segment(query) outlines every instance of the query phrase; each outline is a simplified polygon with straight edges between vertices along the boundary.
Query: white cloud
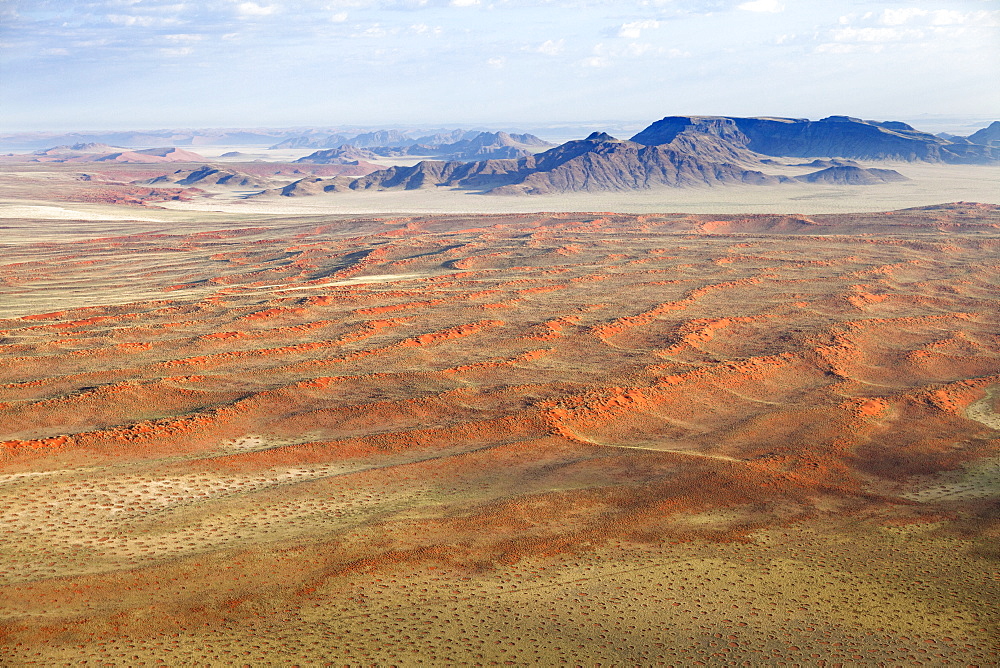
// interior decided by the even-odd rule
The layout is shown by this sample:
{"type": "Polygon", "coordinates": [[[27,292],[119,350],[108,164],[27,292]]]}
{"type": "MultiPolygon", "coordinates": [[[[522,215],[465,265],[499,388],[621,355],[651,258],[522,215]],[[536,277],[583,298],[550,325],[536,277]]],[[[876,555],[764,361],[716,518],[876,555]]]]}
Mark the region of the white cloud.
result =
{"type": "Polygon", "coordinates": [[[41,50],[41,55],[58,56],[62,56],[69,55],[69,50],[64,48],[49,48],[41,50]]]}
{"type": "Polygon", "coordinates": [[[883,25],[896,26],[905,24],[915,18],[926,16],[930,13],[926,10],[917,8],[901,8],[899,9],[888,9],[884,10],[881,16],[880,21],[883,25]]]}
{"type": "Polygon", "coordinates": [[[627,43],[615,42],[609,44],[599,43],[593,47],[593,56],[601,61],[600,66],[605,66],[618,59],[634,59],[646,57],[664,56],[672,58],[690,57],[691,53],[677,48],[668,48],[645,42],[632,41],[627,43]]]}
{"type": "Polygon", "coordinates": [[[593,68],[602,68],[607,67],[610,63],[608,59],[598,56],[593,56],[580,61],[583,66],[593,68]]]}
{"type": "Polygon", "coordinates": [[[622,38],[631,39],[639,39],[643,30],[654,29],[661,27],[659,21],[653,20],[643,20],[623,24],[619,29],[617,36],[622,38]]]}
{"type": "Polygon", "coordinates": [[[167,57],[182,57],[190,55],[194,52],[191,47],[179,47],[177,48],[163,48],[159,49],[161,54],[167,57]]]}
{"type": "Polygon", "coordinates": [[[870,27],[862,28],[846,27],[832,31],[831,36],[836,42],[858,42],[881,43],[902,41],[908,39],[920,39],[925,35],[920,29],[891,27],[877,28],[870,27]]]}
{"type": "Polygon", "coordinates": [[[354,33],[352,37],[367,37],[380,38],[388,36],[388,31],[379,24],[377,23],[370,26],[360,33],[354,33]]]}
{"type": "Polygon", "coordinates": [[[928,10],[917,8],[902,8],[900,9],[887,9],[883,11],[879,19],[880,24],[890,26],[898,26],[913,23],[936,26],[976,25],[982,27],[995,27],[1000,13],[995,11],[979,11],[966,13],[961,11],[944,9],[934,10],[928,10]]]}
{"type": "Polygon", "coordinates": [[[409,30],[415,34],[424,35],[432,35],[437,36],[443,34],[443,28],[440,26],[436,26],[432,27],[426,24],[414,24],[409,26],[409,30]]]}
{"type": "Polygon", "coordinates": [[[487,65],[493,68],[498,69],[503,68],[506,63],[506,58],[502,57],[494,57],[487,60],[487,65]]]}
{"type": "Polygon", "coordinates": [[[262,6],[254,2],[244,2],[237,5],[237,9],[240,14],[244,16],[265,16],[270,15],[276,12],[277,8],[275,5],[262,6]]]}
{"type": "Polygon", "coordinates": [[[346,22],[348,18],[348,14],[345,12],[339,12],[331,15],[330,20],[335,23],[341,23],[346,22]]]}
{"type": "Polygon", "coordinates": [[[465,7],[472,6],[480,4],[480,0],[451,0],[449,4],[454,7],[465,7]]]}
{"type": "Polygon", "coordinates": [[[554,56],[564,51],[565,46],[565,42],[564,38],[559,40],[547,40],[535,49],[538,52],[545,55],[554,56]]]}
{"type": "Polygon", "coordinates": [[[931,23],[938,26],[949,25],[960,25],[966,23],[970,16],[961,12],[953,10],[938,10],[933,13],[931,23]]]}
{"type": "Polygon", "coordinates": [[[747,11],[756,12],[778,13],[785,9],[785,5],[778,0],[751,0],[737,6],[738,9],[747,11]]]}
{"type": "Polygon", "coordinates": [[[857,46],[853,44],[835,43],[824,43],[817,46],[814,51],[817,53],[843,54],[852,53],[857,51],[857,46]]]}
{"type": "Polygon", "coordinates": [[[169,34],[162,37],[168,41],[177,42],[194,42],[203,40],[206,36],[198,34],[169,34]]]}
{"type": "Polygon", "coordinates": [[[180,19],[165,17],[156,17],[133,15],[125,15],[113,14],[106,17],[112,24],[130,27],[136,26],[143,27],[150,27],[174,25],[181,23],[180,19]]]}

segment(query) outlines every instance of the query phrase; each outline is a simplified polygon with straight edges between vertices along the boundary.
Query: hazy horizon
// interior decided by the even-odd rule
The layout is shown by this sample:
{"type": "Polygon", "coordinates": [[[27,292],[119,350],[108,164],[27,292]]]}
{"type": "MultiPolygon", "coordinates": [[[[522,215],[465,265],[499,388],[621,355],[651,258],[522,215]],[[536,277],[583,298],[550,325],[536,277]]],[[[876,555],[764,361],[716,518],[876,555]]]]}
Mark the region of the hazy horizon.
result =
{"type": "MultiPolygon", "coordinates": [[[[380,124],[345,123],[337,124],[300,124],[283,126],[187,125],[97,127],[60,127],[29,129],[0,127],[0,149],[17,151],[16,147],[3,145],[3,139],[23,135],[51,135],[56,138],[67,135],[105,135],[119,133],[207,132],[250,131],[290,133],[314,130],[351,135],[351,134],[394,129],[406,132],[414,136],[455,129],[496,132],[501,131],[530,133],[552,142],[561,142],[584,137],[592,131],[604,131],[624,140],[664,117],[663,115],[645,120],[627,120],[619,119],[522,122],[500,121],[473,123],[460,121],[428,123],[387,122],[380,124]]],[[[923,116],[870,118],[863,120],[882,121],[903,121],[918,130],[934,133],[968,134],[1000,119],[999,111],[995,116],[984,115],[944,116],[927,115],[923,116]]],[[[707,114],[680,113],[668,115],[689,116],[703,116],[707,114]]],[[[841,115],[832,111],[824,116],[841,115]]],[[[809,120],[819,120],[821,116],[814,116],[809,120]]],[[[719,114],[726,117],[734,114],[719,114]]]]}

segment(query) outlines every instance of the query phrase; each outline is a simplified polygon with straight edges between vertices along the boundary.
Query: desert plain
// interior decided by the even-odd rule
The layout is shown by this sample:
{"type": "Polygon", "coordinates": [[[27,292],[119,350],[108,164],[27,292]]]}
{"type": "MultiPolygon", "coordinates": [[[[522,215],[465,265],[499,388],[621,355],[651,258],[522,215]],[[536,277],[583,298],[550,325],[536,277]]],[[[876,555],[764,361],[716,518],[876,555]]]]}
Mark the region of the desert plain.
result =
{"type": "Polygon", "coordinates": [[[149,167],[109,166],[104,180],[79,177],[80,166],[5,165],[0,184],[0,665],[956,665],[995,666],[998,647],[1000,444],[1000,168],[912,164],[898,167],[911,181],[860,188],[791,185],[506,198],[451,192],[350,193],[291,201],[218,191],[178,200],[118,186],[149,167]]]}

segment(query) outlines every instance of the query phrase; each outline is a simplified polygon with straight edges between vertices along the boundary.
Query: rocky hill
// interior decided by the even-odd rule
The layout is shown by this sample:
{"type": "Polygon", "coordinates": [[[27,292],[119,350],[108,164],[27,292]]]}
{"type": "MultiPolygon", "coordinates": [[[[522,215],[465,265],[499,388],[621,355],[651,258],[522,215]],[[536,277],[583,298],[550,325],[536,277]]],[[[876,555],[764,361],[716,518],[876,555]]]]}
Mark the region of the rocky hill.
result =
{"type": "Polygon", "coordinates": [[[86,155],[96,155],[107,154],[129,150],[124,147],[113,146],[103,143],[86,142],[70,145],[61,145],[36,151],[32,154],[38,156],[63,157],[74,157],[86,155]]]}
{"type": "Polygon", "coordinates": [[[684,133],[666,146],[645,146],[635,142],[619,140],[604,133],[595,133],[585,139],[566,143],[544,152],[514,160],[500,159],[471,162],[449,161],[423,161],[412,167],[391,167],[354,180],[338,178],[322,183],[312,180],[294,183],[280,190],[285,196],[352,190],[409,190],[439,186],[480,190],[484,193],[510,195],[567,192],[645,189],[660,186],[686,186],[731,183],[779,183],[788,178],[767,175],[747,167],[760,164],[753,153],[711,135],[700,133],[684,133]]]}
{"type": "Polygon", "coordinates": [[[996,147],[1000,146],[1000,121],[994,121],[989,126],[978,131],[966,137],[971,143],[996,147]]]}
{"type": "Polygon", "coordinates": [[[339,147],[338,148],[322,149],[294,161],[296,163],[327,164],[347,164],[361,160],[370,160],[378,157],[373,151],[356,147],[351,145],[339,147]]]}
{"type": "MultiPolygon", "coordinates": [[[[864,168],[853,159],[921,161],[955,163],[996,163],[1000,158],[1000,149],[966,140],[952,141],[921,132],[904,123],[892,121],[869,121],[837,115],[817,121],[783,118],[691,117],[675,116],[657,121],[626,142],[600,132],[534,154],[526,149],[535,137],[502,133],[485,133],[438,148],[447,160],[423,161],[412,167],[397,167],[376,171],[355,180],[341,177],[322,182],[313,180],[284,187],[280,194],[292,195],[353,190],[385,190],[442,187],[477,190],[485,194],[523,195],[588,191],[623,191],[661,187],[682,187],[738,183],[769,184],[798,182],[843,185],[868,185],[908,180],[896,170],[864,168]],[[770,165],[821,168],[813,172],[795,177],[770,175],[762,171],[770,165]],[[791,164],[764,156],[816,158],[810,162],[791,164]],[[469,161],[470,155],[482,158],[469,161]]],[[[366,149],[377,155],[385,148],[366,149]]],[[[317,160],[317,153],[302,160],[317,160]]],[[[416,150],[413,145],[400,151],[416,150]]]]}
{"type": "Polygon", "coordinates": [[[325,148],[330,148],[339,146],[349,140],[347,136],[340,134],[331,134],[314,132],[307,134],[288,138],[271,146],[270,149],[325,148]]]}
{"type": "Polygon", "coordinates": [[[548,147],[553,145],[531,134],[513,134],[505,132],[482,132],[470,138],[439,146],[434,154],[448,160],[512,159],[527,157],[540,147],[548,147]]]}
{"type": "Polygon", "coordinates": [[[808,174],[796,177],[795,180],[810,183],[819,183],[843,185],[871,185],[910,180],[895,170],[889,169],[863,168],[858,166],[842,165],[840,166],[833,166],[808,174]]]}
{"type": "Polygon", "coordinates": [[[204,165],[196,169],[182,169],[168,175],[159,176],[151,179],[140,181],[135,183],[152,185],[169,183],[184,186],[210,186],[214,185],[232,187],[240,187],[254,189],[265,189],[273,186],[273,182],[268,179],[235,170],[204,165]]]}
{"type": "Polygon", "coordinates": [[[1000,150],[980,145],[957,143],[915,129],[905,123],[893,121],[868,121],[846,116],[831,116],[818,121],[787,118],[755,118],[688,116],[675,116],[661,119],[634,136],[631,140],[646,145],[662,145],[670,142],[680,133],[694,131],[710,134],[763,155],[798,157],[832,157],[877,160],[896,160],[959,163],[988,163],[1000,160],[1000,150]]]}
{"type": "Polygon", "coordinates": [[[351,141],[336,148],[320,150],[295,161],[305,163],[330,164],[343,164],[343,160],[368,160],[380,157],[431,156],[447,161],[472,161],[490,159],[515,159],[529,156],[541,147],[547,147],[553,145],[531,134],[514,134],[503,132],[481,132],[468,134],[465,138],[449,143],[433,144],[435,136],[424,137],[411,144],[364,147],[351,141]]]}

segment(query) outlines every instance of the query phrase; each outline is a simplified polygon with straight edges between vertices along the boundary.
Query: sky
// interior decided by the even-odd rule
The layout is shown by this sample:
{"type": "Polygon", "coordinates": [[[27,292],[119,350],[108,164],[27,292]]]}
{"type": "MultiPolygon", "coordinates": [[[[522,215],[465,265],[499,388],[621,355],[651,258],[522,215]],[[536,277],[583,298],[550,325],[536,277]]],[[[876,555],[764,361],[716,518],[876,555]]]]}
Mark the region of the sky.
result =
{"type": "Polygon", "coordinates": [[[376,0],[0,0],[0,131],[368,125],[529,124],[591,121],[599,119],[654,120],[669,115],[690,114],[821,118],[835,113],[880,120],[911,119],[924,115],[1000,117],[1000,0],[376,0]]]}

